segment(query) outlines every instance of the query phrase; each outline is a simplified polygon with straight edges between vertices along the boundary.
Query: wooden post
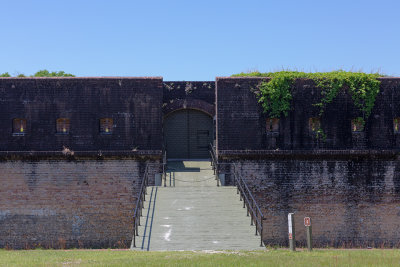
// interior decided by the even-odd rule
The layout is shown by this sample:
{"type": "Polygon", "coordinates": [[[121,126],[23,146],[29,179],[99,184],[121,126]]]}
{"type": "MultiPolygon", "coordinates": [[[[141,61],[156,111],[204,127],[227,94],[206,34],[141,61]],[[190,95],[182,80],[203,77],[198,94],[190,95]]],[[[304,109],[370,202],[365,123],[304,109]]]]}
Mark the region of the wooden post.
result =
{"type": "Polygon", "coordinates": [[[304,220],[304,225],[306,226],[307,242],[307,247],[309,251],[312,251],[312,231],[311,218],[309,217],[305,217],[304,220]]]}
{"type": "Polygon", "coordinates": [[[294,213],[289,213],[288,216],[288,223],[289,241],[289,246],[291,251],[295,251],[296,250],[295,237],[295,230],[294,217],[294,213]]]}

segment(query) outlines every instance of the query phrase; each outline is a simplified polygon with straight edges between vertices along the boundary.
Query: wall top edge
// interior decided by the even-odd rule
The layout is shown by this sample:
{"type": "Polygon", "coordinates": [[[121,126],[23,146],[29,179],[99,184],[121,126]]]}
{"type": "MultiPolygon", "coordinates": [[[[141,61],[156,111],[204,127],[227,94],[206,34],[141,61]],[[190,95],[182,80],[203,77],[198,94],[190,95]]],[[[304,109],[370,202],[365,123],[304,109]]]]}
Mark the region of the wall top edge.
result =
{"type": "MultiPolygon", "coordinates": [[[[227,76],[229,77],[216,77],[216,81],[223,80],[258,80],[271,79],[271,77],[231,77],[227,76]]],[[[400,79],[400,77],[379,77],[378,80],[394,80],[399,81],[400,79]]],[[[296,78],[299,80],[310,80],[312,79],[300,78],[296,78]]]]}
{"type": "Polygon", "coordinates": [[[96,77],[92,76],[87,76],[89,77],[0,77],[0,80],[84,80],[91,79],[89,80],[106,79],[113,79],[134,80],[163,80],[163,77],[159,76],[153,77],[145,77],[147,76],[141,77],[120,76],[100,76],[96,77]]]}
{"type": "Polygon", "coordinates": [[[189,83],[215,83],[215,81],[209,81],[211,80],[204,81],[206,80],[202,81],[189,81],[181,80],[183,81],[175,80],[168,81],[170,80],[166,81],[163,82],[167,83],[186,83],[184,82],[189,83]]]}

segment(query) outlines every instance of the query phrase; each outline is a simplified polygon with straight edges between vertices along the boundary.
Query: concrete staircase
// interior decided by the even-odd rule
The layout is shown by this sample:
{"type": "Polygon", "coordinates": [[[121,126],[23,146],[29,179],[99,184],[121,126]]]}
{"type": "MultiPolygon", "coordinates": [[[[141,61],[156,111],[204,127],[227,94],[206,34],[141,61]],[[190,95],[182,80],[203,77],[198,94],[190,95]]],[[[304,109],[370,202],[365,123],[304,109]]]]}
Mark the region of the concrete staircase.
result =
{"type": "Polygon", "coordinates": [[[171,175],[171,188],[168,175],[167,186],[149,187],[141,221],[142,225],[138,228],[140,236],[137,240],[137,250],[254,250],[265,249],[260,244],[260,237],[255,235],[255,227],[250,225],[250,217],[246,217],[246,211],[236,192],[236,187],[224,186],[218,187],[209,161],[177,161],[168,163],[168,168],[175,171],[175,188],[173,179],[174,175],[171,175]]]}

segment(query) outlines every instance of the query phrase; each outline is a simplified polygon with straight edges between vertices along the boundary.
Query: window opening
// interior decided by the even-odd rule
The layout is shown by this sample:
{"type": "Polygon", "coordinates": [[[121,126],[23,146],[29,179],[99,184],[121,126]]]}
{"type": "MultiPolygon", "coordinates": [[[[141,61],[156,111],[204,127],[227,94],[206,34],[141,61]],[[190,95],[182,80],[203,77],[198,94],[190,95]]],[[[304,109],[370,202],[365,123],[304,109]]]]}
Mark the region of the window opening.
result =
{"type": "Polygon", "coordinates": [[[351,121],[352,132],[362,132],[364,129],[364,120],[361,118],[356,118],[351,121]]]}
{"type": "Polygon", "coordinates": [[[400,133],[400,117],[395,118],[393,119],[394,129],[394,133],[400,133]]]}
{"type": "Polygon", "coordinates": [[[26,126],[27,124],[26,119],[16,118],[14,119],[13,120],[13,133],[16,134],[22,134],[26,133],[26,126]]]}
{"type": "Polygon", "coordinates": [[[321,126],[320,119],[315,117],[311,117],[313,118],[309,118],[309,128],[311,132],[317,132],[320,128],[321,126]]]}
{"type": "Polygon", "coordinates": [[[279,132],[279,119],[277,118],[267,118],[266,123],[266,131],[269,132],[279,132]]]}
{"type": "Polygon", "coordinates": [[[100,133],[106,134],[110,134],[112,133],[113,125],[113,120],[110,118],[103,118],[101,119],[100,120],[100,133]]]}
{"type": "Polygon", "coordinates": [[[68,134],[70,130],[70,120],[67,118],[58,118],[56,122],[56,127],[57,133],[62,134],[68,134]]]}

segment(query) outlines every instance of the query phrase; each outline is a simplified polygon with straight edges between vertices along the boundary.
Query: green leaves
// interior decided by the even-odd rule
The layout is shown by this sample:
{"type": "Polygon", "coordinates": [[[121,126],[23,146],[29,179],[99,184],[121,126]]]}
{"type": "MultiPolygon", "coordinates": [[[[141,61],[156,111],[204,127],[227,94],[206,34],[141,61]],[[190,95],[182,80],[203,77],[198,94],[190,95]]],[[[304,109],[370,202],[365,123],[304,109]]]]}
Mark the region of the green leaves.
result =
{"type": "Polygon", "coordinates": [[[7,72],[0,74],[0,77],[11,77],[11,75],[7,72]]]}
{"type": "MultiPolygon", "coordinates": [[[[19,74],[15,77],[75,77],[75,75],[67,73],[63,72],[65,71],[61,71],[49,72],[48,70],[44,69],[37,72],[33,75],[29,76],[25,76],[24,74],[19,74]]],[[[13,77],[7,72],[0,74],[0,77],[13,77]]]]}
{"type": "Polygon", "coordinates": [[[37,72],[32,76],[35,77],[75,77],[75,75],[67,73],[63,72],[65,71],[60,71],[50,72],[47,70],[41,70],[37,72]]]}
{"type": "Polygon", "coordinates": [[[340,70],[339,71],[310,73],[291,71],[285,71],[265,73],[256,72],[248,73],[242,73],[231,76],[236,77],[270,77],[272,80],[262,82],[259,86],[260,91],[259,100],[263,107],[265,112],[271,117],[277,118],[283,115],[287,116],[290,109],[290,103],[292,99],[291,89],[296,79],[309,79],[314,81],[317,87],[321,88],[321,101],[313,105],[320,108],[319,117],[325,112],[326,105],[332,102],[337,96],[341,90],[348,90],[356,107],[361,111],[366,119],[370,115],[374,106],[376,97],[379,93],[380,83],[376,78],[383,76],[379,74],[369,74],[358,72],[348,72],[340,70]]]}
{"type": "Polygon", "coordinates": [[[282,115],[287,116],[290,109],[290,103],[292,99],[291,88],[293,84],[294,79],[288,75],[279,75],[273,78],[268,82],[262,82],[259,87],[261,95],[259,102],[261,102],[265,112],[269,113],[270,117],[274,118],[278,118],[282,116],[282,115]]]}

